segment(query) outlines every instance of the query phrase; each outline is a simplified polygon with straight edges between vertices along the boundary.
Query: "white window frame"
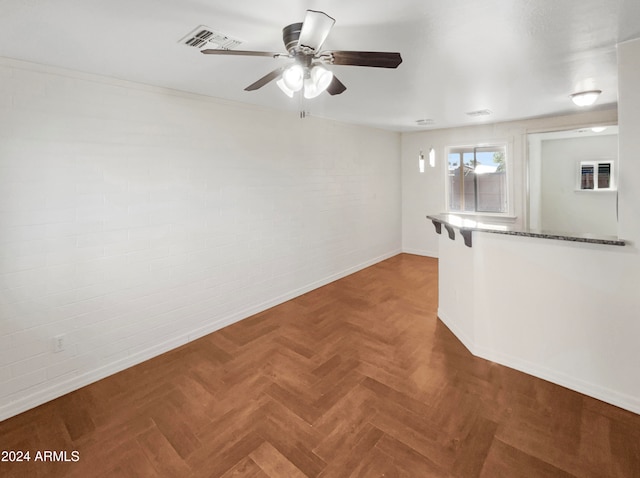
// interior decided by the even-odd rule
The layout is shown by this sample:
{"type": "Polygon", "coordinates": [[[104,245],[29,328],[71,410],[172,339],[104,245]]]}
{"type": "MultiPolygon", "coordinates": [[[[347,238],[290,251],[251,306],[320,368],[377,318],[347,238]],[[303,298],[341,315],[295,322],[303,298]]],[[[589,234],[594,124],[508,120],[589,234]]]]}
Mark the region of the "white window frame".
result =
{"type": "Polygon", "coordinates": [[[513,146],[511,141],[503,138],[493,140],[475,143],[471,143],[450,145],[445,148],[446,167],[444,168],[445,198],[445,211],[449,214],[479,217],[486,217],[514,219],[514,195],[513,146]],[[463,211],[451,210],[449,202],[450,187],[448,161],[449,155],[452,150],[462,149],[485,148],[488,147],[499,147],[505,149],[505,155],[506,178],[507,184],[505,189],[507,206],[505,212],[501,212],[463,211]]]}

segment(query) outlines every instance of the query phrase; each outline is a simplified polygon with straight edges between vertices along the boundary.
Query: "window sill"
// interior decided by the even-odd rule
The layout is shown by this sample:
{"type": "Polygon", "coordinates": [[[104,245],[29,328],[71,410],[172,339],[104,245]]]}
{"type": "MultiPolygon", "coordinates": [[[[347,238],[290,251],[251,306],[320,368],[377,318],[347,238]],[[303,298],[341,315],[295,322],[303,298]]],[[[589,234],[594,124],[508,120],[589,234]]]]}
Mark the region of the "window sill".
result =
{"type": "Polygon", "coordinates": [[[517,216],[510,215],[507,213],[503,214],[499,213],[489,213],[467,212],[447,211],[442,214],[453,215],[480,221],[490,221],[496,223],[500,223],[511,224],[516,222],[518,218],[517,216]]]}

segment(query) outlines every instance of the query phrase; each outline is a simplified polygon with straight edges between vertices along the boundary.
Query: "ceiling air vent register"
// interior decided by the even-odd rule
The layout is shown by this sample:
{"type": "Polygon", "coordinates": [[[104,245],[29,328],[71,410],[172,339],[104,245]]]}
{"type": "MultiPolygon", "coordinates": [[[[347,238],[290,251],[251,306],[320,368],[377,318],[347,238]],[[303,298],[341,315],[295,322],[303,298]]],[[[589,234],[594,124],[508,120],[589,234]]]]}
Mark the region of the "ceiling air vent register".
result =
{"type": "Polygon", "coordinates": [[[487,109],[481,109],[483,110],[470,111],[465,114],[471,117],[479,117],[491,115],[491,111],[487,109]]]}
{"type": "Polygon", "coordinates": [[[230,50],[239,46],[242,42],[227,35],[214,31],[210,28],[203,25],[200,25],[180,40],[179,43],[192,47],[195,47],[199,49],[206,48],[230,50]]]}

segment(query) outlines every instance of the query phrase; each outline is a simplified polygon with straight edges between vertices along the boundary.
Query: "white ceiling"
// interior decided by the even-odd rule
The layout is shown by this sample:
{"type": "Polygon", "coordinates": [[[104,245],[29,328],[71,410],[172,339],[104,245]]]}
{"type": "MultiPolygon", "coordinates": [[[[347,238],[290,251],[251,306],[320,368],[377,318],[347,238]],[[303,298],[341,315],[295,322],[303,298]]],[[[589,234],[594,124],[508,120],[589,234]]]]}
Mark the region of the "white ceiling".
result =
{"type": "Polygon", "coordinates": [[[382,51],[399,51],[404,60],[397,70],[333,65],[334,74],[349,88],[341,95],[305,100],[304,109],[315,116],[399,131],[427,129],[416,125],[418,118],[434,119],[434,128],[535,117],[577,110],[567,96],[576,91],[594,88],[604,90],[597,105],[611,105],[617,102],[616,43],[640,37],[640,0],[349,0],[239,0],[222,2],[215,0],[0,0],[0,56],[60,67],[263,106],[288,110],[297,115],[299,100],[287,98],[273,82],[257,91],[245,92],[243,88],[288,60],[257,57],[225,57],[202,55],[197,49],[178,44],[178,40],[200,24],[244,41],[239,49],[284,51],[281,35],[282,26],[303,20],[306,8],[324,11],[337,21],[323,48],[328,49],[382,51]],[[493,111],[490,117],[470,118],[464,113],[484,108],[493,111]]]}

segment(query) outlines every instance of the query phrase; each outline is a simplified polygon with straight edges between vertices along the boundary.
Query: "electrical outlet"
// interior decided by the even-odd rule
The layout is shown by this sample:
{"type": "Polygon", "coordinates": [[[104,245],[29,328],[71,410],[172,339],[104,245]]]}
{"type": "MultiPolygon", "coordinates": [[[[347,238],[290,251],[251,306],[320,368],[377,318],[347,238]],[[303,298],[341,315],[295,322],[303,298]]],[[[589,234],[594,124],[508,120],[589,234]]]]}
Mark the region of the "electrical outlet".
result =
{"type": "Polygon", "coordinates": [[[55,336],[53,339],[53,349],[54,353],[60,352],[65,350],[66,346],[66,336],[63,334],[62,334],[55,336]]]}

